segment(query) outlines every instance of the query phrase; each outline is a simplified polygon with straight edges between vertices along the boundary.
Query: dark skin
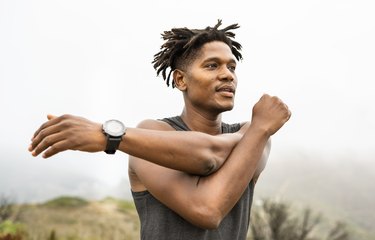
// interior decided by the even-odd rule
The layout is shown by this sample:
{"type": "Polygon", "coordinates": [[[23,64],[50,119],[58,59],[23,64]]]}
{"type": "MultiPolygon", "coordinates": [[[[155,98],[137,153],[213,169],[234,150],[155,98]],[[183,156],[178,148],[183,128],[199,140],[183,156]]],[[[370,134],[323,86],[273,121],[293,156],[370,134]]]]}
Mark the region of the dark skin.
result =
{"type": "MultiPolygon", "coordinates": [[[[280,129],[289,119],[291,114],[287,106],[277,97],[264,94],[253,107],[251,121],[245,122],[239,132],[231,134],[221,134],[221,113],[233,109],[237,78],[235,72],[236,62],[231,50],[225,43],[215,41],[204,44],[195,60],[184,69],[176,69],[173,74],[175,85],[183,94],[185,104],[181,116],[192,132],[178,132],[166,123],[155,120],[145,120],[138,124],[137,128],[129,128],[118,149],[129,154],[129,175],[132,191],[147,190],[156,198],[188,221],[197,226],[208,229],[217,228],[221,221],[240,198],[244,190],[251,180],[256,180],[263,169],[268,156],[270,137],[280,129]]],[[[49,116],[49,121],[43,124],[35,133],[29,149],[34,157],[43,152],[45,158],[69,149],[91,152],[103,151],[106,143],[100,124],[78,117],[66,115],[59,117],[49,116]]]]}

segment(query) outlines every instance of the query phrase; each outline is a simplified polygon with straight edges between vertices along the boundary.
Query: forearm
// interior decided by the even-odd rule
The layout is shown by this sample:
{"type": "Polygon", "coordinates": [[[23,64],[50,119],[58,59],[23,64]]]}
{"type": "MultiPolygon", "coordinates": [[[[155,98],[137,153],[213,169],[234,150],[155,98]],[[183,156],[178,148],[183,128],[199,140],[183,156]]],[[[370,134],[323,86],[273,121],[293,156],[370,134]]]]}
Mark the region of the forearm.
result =
{"type": "Polygon", "coordinates": [[[193,174],[202,175],[207,175],[217,170],[225,161],[235,145],[240,141],[241,134],[225,134],[217,136],[213,136],[199,132],[189,131],[190,132],[168,131],[164,131],[136,128],[129,128],[118,149],[130,155],[131,155],[168,168],[174,169],[193,174]]]}
{"type": "Polygon", "coordinates": [[[241,140],[235,147],[229,157],[220,170],[209,176],[200,178],[199,183],[196,188],[194,196],[202,200],[203,199],[202,206],[208,207],[207,211],[211,212],[209,216],[213,216],[214,221],[220,222],[233,207],[239,199],[247,186],[253,177],[256,170],[262,158],[262,155],[269,139],[269,135],[264,131],[254,127],[251,125],[241,140]]]}

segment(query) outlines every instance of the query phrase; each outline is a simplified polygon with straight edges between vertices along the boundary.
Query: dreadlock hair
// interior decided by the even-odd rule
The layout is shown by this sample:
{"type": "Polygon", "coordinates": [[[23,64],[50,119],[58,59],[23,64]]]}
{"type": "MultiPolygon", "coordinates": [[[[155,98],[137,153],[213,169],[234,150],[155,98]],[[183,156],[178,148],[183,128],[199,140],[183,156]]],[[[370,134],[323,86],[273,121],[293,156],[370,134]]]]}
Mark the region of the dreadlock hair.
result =
{"type": "MultiPolygon", "coordinates": [[[[197,55],[201,47],[206,43],[214,41],[221,41],[227,44],[230,48],[237,61],[243,58],[240,52],[242,45],[234,40],[235,34],[229,30],[240,28],[238,24],[234,24],[222,29],[218,29],[222,22],[220,18],[214,27],[207,27],[203,29],[174,28],[170,31],[165,31],[161,35],[165,42],[161,47],[161,51],[154,55],[153,66],[157,73],[157,77],[161,73],[168,87],[170,84],[170,77],[173,71],[178,68],[182,68],[192,61],[197,55]],[[166,72],[168,68],[170,69],[167,76],[166,72]]],[[[176,87],[174,81],[172,81],[172,88],[176,87]]]]}

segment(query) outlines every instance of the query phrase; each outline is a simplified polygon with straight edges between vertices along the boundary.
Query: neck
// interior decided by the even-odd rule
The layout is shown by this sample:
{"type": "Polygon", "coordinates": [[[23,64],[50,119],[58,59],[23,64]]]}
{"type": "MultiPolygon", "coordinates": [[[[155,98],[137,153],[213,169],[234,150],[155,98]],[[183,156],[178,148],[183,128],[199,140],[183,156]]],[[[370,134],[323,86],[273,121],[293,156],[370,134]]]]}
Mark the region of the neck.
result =
{"type": "Polygon", "coordinates": [[[193,131],[197,131],[206,133],[212,135],[217,135],[222,133],[221,128],[221,114],[207,114],[200,112],[196,111],[193,109],[189,109],[185,107],[182,112],[181,117],[182,119],[189,128],[193,131]]]}

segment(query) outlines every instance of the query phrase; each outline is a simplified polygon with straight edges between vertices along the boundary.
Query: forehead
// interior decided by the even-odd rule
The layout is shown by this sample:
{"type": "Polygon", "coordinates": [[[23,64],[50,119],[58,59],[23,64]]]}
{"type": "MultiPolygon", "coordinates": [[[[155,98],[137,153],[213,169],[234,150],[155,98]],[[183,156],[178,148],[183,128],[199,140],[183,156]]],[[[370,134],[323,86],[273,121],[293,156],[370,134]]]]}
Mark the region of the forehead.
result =
{"type": "Polygon", "coordinates": [[[221,59],[225,61],[232,61],[236,62],[236,59],[232,52],[230,48],[226,43],[219,41],[212,41],[214,42],[209,42],[204,44],[201,48],[195,60],[199,62],[201,61],[205,61],[207,59],[221,59]]]}

